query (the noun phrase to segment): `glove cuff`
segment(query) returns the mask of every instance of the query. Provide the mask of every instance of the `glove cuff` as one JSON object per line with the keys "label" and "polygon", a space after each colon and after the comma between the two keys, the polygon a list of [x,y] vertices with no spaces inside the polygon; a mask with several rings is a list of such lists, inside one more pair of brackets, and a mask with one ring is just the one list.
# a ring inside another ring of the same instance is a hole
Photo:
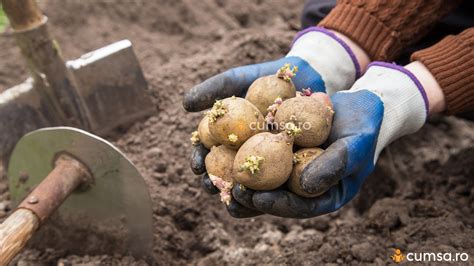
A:
{"label": "glove cuff", "polygon": [[325,84],[326,92],[330,95],[341,90],[347,90],[361,74],[360,66],[354,53],[347,44],[332,32],[322,27],[311,27],[297,33],[292,43],[292,48],[286,57],[298,57],[307,62],[314,70],[320,74]]}
{"label": "glove cuff", "polygon": [[413,133],[419,130],[424,124],[428,116],[428,100],[424,89],[416,77],[410,72],[404,68],[395,64],[380,62],[373,62],[369,66],[366,72],[353,86],[349,92],[363,90],[367,90],[375,94],[380,98],[384,105],[384,113],[375,151],[374,164],[383,148],[393,141],[405,135]]}

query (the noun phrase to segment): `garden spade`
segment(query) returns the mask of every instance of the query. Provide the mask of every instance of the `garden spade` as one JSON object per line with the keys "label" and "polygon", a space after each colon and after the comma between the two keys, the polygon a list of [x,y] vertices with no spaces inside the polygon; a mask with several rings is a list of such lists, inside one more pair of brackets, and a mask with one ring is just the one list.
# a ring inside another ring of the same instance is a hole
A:
{"label": "garden spade", "polygon": [[86,54],[75,60],[65,62],[63,58],[58,44],[49,33],[48,26],[48,20],[39,9],[35,0],[1,0],[3,8],[8,17],[19,47],[27,63],[31,76],[27,81],[9,89],[0,94],[0,157],[6,158],[18,139],[26,133],[39,128],[50,126],[70,126],[77,127],[102,136],[111,134],[113,130],[119,127],[126,127],[140,119],[150,116],[155,110],[147,91],[147,83],[133,49],[130,41],[124,40],[120,41]]}
{"label": "garden spade", "polygon": [[119,253],[144,259],[148,261],[152,260],[153,233],[152,228],[152,207],[146,184],[134,165],[115,147],[106,141],[82,130],[68,127],[56,127],[37,130],[26,135],[18,142],[13,151],[8,168],[9,185],[12,201],[18,208],[0,225],[0,265],[6,265],[19,253],[28,242],[37,249],[54,248],[77,254],[102,254]]}

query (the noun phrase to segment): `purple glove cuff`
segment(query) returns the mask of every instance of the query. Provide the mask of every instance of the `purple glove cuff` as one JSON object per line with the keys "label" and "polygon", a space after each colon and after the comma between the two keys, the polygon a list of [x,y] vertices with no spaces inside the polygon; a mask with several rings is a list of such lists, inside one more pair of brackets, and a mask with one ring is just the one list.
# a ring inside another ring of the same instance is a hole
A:
{"label": "purple glove cuff", "polygon": [[403,67],[398,65],[394,63],[389,63],[377,61],[374,61],[368,65],[368,69],[372,66],[379,66],[389,68],[400,71],[401,72],[408,76],[415,84],[423,98],[425,104],[426,116],[428,119],[429,109],[429,102],[424,88],[417,78],[408,70]]}
{"label": "purple glove cuff", "polygon": [[292,48],[294,44],[300,37],[309,32],[320,32],[325,34],[329,36],[339,43],[346,51],[349,55],[354,65],[356,72],[356,79],[358,79],[361,75],[361,70],[360,65],[354,53],[351,49],[343,40],[338,37],[332,32],[323,27],[313,26],[314,27],[310,27],[298,32],[294,38],[291,45]]}

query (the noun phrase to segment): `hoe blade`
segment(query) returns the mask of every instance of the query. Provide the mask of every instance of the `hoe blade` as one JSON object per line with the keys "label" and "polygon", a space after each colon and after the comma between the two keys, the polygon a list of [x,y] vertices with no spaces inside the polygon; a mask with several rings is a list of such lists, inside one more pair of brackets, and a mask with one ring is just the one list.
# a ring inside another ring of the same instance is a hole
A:
{"label": "hoe blade", "polygon": [[8,173],[11,197],[15,206],[21,202],[25,196],[51,172],[55,158],[62,152],[73,156],[85,164],[89,169],[94,179],[93,183],[90,187],[79,189],[69,196],[65,201],[36,233],[29,244],[37,249],[51,248],[80,255],[87,254],[105,254],[118,253],[148,260],[152,260],[153,233],[152,208],[151,201],[145,181],[136,168],[120,151],[107,141],[81,130],[67,127],[43,128],[25,135],[17,144],[12,154],[9,165]]}

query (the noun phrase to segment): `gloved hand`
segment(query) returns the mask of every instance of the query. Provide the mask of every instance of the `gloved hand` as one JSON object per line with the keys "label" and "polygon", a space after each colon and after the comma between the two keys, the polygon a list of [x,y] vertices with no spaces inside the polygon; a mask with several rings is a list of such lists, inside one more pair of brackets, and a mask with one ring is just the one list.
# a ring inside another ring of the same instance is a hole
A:
{"label": "gloved hand", "polygon": [[[249,86],[259,77],[274,74],[284,65],[288,63],[292,66],[298,67],[298,71],[292,81],[297,89],[309,88],[313,91],[325,92],[332,94],[341,90],[347,90],[360,74],[360,67],[355,55],[348,45],[333,33],[321,27],[311,27],[297,34],[293,42],[291,50],[284,58],[274,61],[240,67],[228,70],[209,79],[195,86],[185,95],[183,103],[185,109],[192,112],[201,111],[211,107],[216,100],[234,96],[244,97]],[[193,146],[191,165],[194,174],[203,174],[205,170],[204,159],[209,151],[202,145]],[[217,193],[217,189],[213,185],[208,176],[203,175],[203,186],[209,193]],[[233,201],[229,206],[229,211],[234,215],[245,212]]]}
{"label": "gloved hand", "polygon": [[249,86],[259,77],[274,74],[287,63],[298,67],[298,71],[292,81],[297,89],[310,88],[314,92],[326,92],[331,95],[337,91],[349,89],[360,74],[360,67],[355,54],[346,43],[332,32],[322,27],[311,27],[299,32],[295,37],[290,52],[284,57],[278,60],[257,64],[244,66],[231,69],[210,78],[192,88],[184,97],[183,106],[187,111],[196,112],[211,108],[216,100],[233,96],[244,97]]}
{"label": "gloved hand", "polygon": [[370,64],[367,71],[352,87],[349,91],[336,92],[331,98],[335,112],[332,129],[328,140],[329,146],[325,151],[305,168],[300,178],[301,186],[306,192],[314,194],[325,192],[320,196],[313,198],[304,198],[290,192],[284,188],[271,191],[253,191],[249,189],[241,190],[241,186],[235,186],[233,190],[233,198],[243,206],[265,213],[283,217],[302,218],[312,217],[335,211],[348,202],[357,194],[364,180],[372,171],[380,153],[389,143],[402,136],[415,132],[421,128],[426,120],[428,112],[428,101],[424,89],[415,76],[404,68],[393,64],[377,62]]}

